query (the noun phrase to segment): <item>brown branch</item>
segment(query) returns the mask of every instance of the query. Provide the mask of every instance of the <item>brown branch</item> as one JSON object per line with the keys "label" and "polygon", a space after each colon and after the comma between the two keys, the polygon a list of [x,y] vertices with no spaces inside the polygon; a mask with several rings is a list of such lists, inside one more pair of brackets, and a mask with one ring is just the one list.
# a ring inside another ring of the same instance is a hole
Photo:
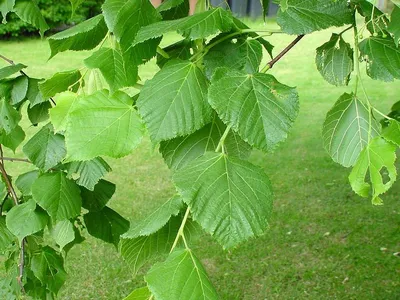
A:
{"label": "brown branch", "polygon": [[6,157],[2,157],[2,160],[5,161],[17,162],[21,162],[32,163],[31,161],[27,159],[17,158]]}
{"label": "brown branch", "polygon": [[[0,143],[0,171],[5,182],[7,187],[8,192],[11,196],[13,200],[15,205],[18,206],[19,204],[17,195],[10,179],[5,169],[4,164],[4,159],[2,146]],[[24,286],[22,280],[24,268],[24,260],[25,242],[25,238],[23,238],[21,243],[20,260],[18,267],[19,267],[19,274],[17,278],[17,280],[20,286],[23,293],[25,293]]]}
{"label": "brown branch", "polygon": [[[3,55],[0,54],[0,58],[7,62],[8,63],[12,65],[15,65],[14,61],[8,58]],[[51,102],[52,102],[55,107],[56,105],[56,103],[52,97],[49,98]],[[23,70],[18,71],[23,75],[29,77]]]}
{"label": "brown branch", "polygon": [[305,35],[299,35],[284,49],[273,59],[269,62],[267,64],[262,70],[261,72],[265,72],[273,67],[275,63],[276,63],[293,48],[304,36]]}

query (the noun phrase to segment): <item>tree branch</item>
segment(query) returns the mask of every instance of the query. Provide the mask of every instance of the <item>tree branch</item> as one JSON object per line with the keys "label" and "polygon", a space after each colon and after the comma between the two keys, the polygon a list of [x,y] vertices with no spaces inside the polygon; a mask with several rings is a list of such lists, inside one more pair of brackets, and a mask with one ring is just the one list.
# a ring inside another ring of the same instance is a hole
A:
{"label": "tree branch", "polygon": [[[15,65],[14,61],[8,58],[3,55],[0,54],[0,58],[7,62],[8,63],[12,65]],[[27,77],[30,77],[22,70],[18,71],[23,75]],[[51,102],[52,102],[55,107],[56,103],[52,97],[49,98]]]}
{"label": "tree branch", "polygon": [[2,157],[2,160],[5,161],[17,162],[21,162],[32,163],[30,160],[21,158],[16,158],[6,157]]}
{"label": "tree branch", "polygon": [[273,59],[269,62],[267,64],[261,71],[263,73],[272,68],[274,65],[276,63],[293,48],[304,36],[305,35],[300,35],[296,37],[294,41],[293,41],[284,49]]}

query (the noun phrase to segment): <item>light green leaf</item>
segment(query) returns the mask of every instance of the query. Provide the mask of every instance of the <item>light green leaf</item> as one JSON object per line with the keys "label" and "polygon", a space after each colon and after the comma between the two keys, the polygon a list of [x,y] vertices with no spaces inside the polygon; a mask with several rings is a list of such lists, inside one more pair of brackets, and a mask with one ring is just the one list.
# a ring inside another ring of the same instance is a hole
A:
{"label": "light green leaf", "polygon": [[66,153],[64,137],[59,134],[54,134],[54,133],[50,125],[45,126],[39,131],[24,145],[23,150],[24,154],[28,157],[33,164],[42,169],[47,170],[57,165],[65,157]]}
{"label": "light green leaf", "polygon": [[15,0],[0,0],[0,13],[2,14],[3,24],[7,23],[6,16],[7,18],[7,14],[13,10],[15,4]]}
{"label": "light green leaf", "polygon": [[118,51],[114,49],[108,48],[102,48],[97,51],[93,53],[90,57],[84,60],[85,65],[89,68],[93,69],[98,68],[101,72],[108,84],[110,88],[111,92],[119,89],[123,87],[133,86],[136,83],[138,70],[136,66],[129,62],[124,60],[122,54]]}
{"label": "light green leaf", "polygon": [[119,242],[120,236],[124,233],[129,229],[129,221],[128,221],[116,212],[108,207],[104,207],[101,211],[92,211],[84,215],[84,221],[89,234],[106,242],[111,243],[117,246]]}
{"label": "light green leaf", "polygon": [[53,107],[49,110],[50,120],[56,132],[65,131],[68,119],[69,114],[78,98],[78,95],[72,92],[67,91],[59,94],[56,99],[57,105]]}
{"label": "light green leaf", "polygon": [[39,89],[38,85],[41,80],[33,78],[29,78],[27,95],[26,95],[32,107],[38,104],[48,101],[48,99],[45,99]]}
{"label": "light green leaf", "polygon": [[263,235],[268,226],[268,219],[272,209],[272,189],[268,178],[262,169],[242,160],[222,154],[209,152],[175,173],[173,179],[178,190],[191,209],[194,219],[225,248],[230,248],[235,246],[251,237]]}
{"label": "light green leaf", "polygon": [[4,130],[0,131],[0,144],[10,149],[15,153],[15,151],[20,144],[24,141],[25,137],[25,133],[21,127],[17,125],[8,135]]}
{"label": "light green leaf", "polygon": [[80,161],[68,163],[66,166],[66,170],[69,178],[74,178],[77,184],[84,187],[89,190],[94,191],[95,186],[104,175],[111,171],[111,167],[107,163],[106,161],[99,157],[98,157],[88,161]]}
{"label": "light green leaf", "polygon": [[17,127],[19,122],[21,119],[21,114],[13,107],[11,105],[5,98],[0,98],[0,130],[2,129],[8,134],[9,134]]}
{"label": "light green leaf", "polygon": [[390,120],[389,123],[389,125],[384,129],[382,134],[385,139],[395,144],[400,147],[400,122],[399,122],[395,120]]}
{"label": "light green leaf", "polygon": [[[380,137],[376,137],[367,145],[361,153],[352,171],[349,176],[350,183],[354,191],[359,195],[363,197],[368,197],[372,194],[372,203],[376,205],[381,205],[383,202],[379,196],[389,190],[395,181],[397,174],[396,168],[394,164],[396,159],[396,146],[391,143],[386,141]],[[368,171],[369,175],[370,183],[365,181]]]}
{"label": "light green leaf", "polygon": [[51,50],[51,54],[50,58],[54,57],[57,53],[62,52],[68,50],[80,51],[81,50],[90,50],[97,46],[104,38],[107,32],[107,27],[104,21],[104,18],[102,14],[100,14],[64,31],[58,33],[51,36],[48,40]]}
{"label": "light green leaf", "polygon": [[81,4],[85,2],[85,0],[70,0],[72,9],[72,15],[74,15],[76,11],[76,10]]}
{"label": "light green leaf", "polygon": [[400,7],[395,7],[391,14],[391,20],[388,26],[388,31],[393,35],[395,43],[397,46],[398,47],[400,43]]}
{"label": "light green leaf", "polygon": [[49,118],[49,110],[52,106],[50,102],[46,101],[41,103],[34,106],[29,105],[27,111],[29,120],[30,120],[33,125],[36,125],[41,122],[47,121]]}
{"label": "light green leaf", "polygon": [[[348,85],[350,79],[350,75],[353,70],[353,51],[350,45],[344,41],[342,37],[336,34],[332,34],[331,40],[316,49],[316,63],[318,70],[327,82],[337,86],[344,85]],[[339,42],[339,47],[336,46]]]}
{"label": "light green leaf", "polygon": [[149,300],[151,296],[151,294],[148,288],[149,287],[144,287],[136,289],[135,290],[131,292],[128,296],[123,299],[124,300]]}
{"label": "light green leaf", "polygon": [[44,98],[49,98],[54,96],[58,93],[66,91],[70,89],[74,92],[78,91],[79,85],[77,83],[82,77],[81,73],[77,70],[71,70],[73,71],[60,72],[55,74],[50,78],[43,82],[39,83],[39,88]]}
{"label": "light green leaf", "polygon": [[79,187],[71,180],[66,177],[65,173],[61,172],[55,172],[51,173],[45,173],[37,178],[32,185],[32,195],[34,200],[43,208],[48,212],[54,222],[61,220],[73,218],[80,214],[82,202]]}
{"label": "light green leaf", "polygon": [[7,227],[6,222],[6,217],[4,216],[0,216],[0,253],[13,243],[14,239],[14,237]]}
{"label": "light green leaf", "polygon": [[26,66],[22,64],[18,63],[18,64],[7,66],[0,69],[0,80],[8,77],[22,70],[22,69],[26,68]]}
{"label": "light green leaf", "polygon": [[98,156],[104,155],[116,158],[122,157],[128,155],[139,143],[143,135],[144,127],[141,119],[132,105],[132,99],[126,94],[122,92],[118,92],[111,96],[109,95],[108,91],[104,90],[91,95],[84,97],[77,101],[69,115],[66,133],[66,142],[68,155],[67,159],[74,161],[90,160]]}
{"label": "light green leaf", "polygon": [[40,280],[42,284],[46,285],[51,292],[57,294],[59,290],[65,282],[67,274],[64,269],[64,262],[62,257],[53,249],[47,246],[39,250],[32,256],[31,261],[31,269],[34,275]]}
{"label": "light green leaf", "polygon": [[141,90],[137,104],[140,113],[146,124],[153,142],[157,142],[192,133],[211,121],[212,113],[211,108],[207,102],[207,82],[205,77],[201,70],[194,64],[188,61],[173,60],[164,66],[151,80],[147,81]]}
{"label": "light green leaf", "polygon": [[184,36],[193,40],[205,38],[218,32],[218,31],[223,32],[229,31],[232,27],[233,23],[231,14],[227,11],[221,8],[215,8],[201,13],[197,13],[191,16],[175,20],[158,22],[141,28],[138,33],[134,42],[134,45],[138,44],[153,38],[159,37],[171,31],[176,31]]}
{"label": "light green leaf", "polygon": [[48,221],[48,217],[46,213],[39,209],[36,209],[36,205],[35,201],[31,199],[27,202],[14,207],[7,213],[6,218],[6,224],[11,233],[15,235],[18,239],[20,243],[25,237],[35,233],[43,229],[46,225]]}
{"label": "light green leaf", "polygon": [[115,184],[108,181],[102,179],[95,185],[93,191],[83,188],[81,188],[82,206],[90,211],[99,211],[103,209],[114,194],[116,188]]}
{"label": "light green leaf", "polygon": [[58,222],[57,222],[55,226],[52,229],[50,233],[55,242],[60,246],[60,250],[61,250],[65,247],[64,246],[73,241],[75,237],[74,227],[70,220],[63,220]]}
{"label": "light green leaf", "polygon": [[297,116],[299,103],[296,89],[279,83],[273,76],[266,74],[258,73],[251,75],[233,70],[225,73],[223,77],[215,76],[213,77],[209,91],[209,101],[211,105],[217,112],[219,116],[225,124],[232,126],[233,130],[238,132],[243,139],[251,145],[265,151],[273,150],[278,143],[286,139],[288,132]]}
{"label": "light green leaf", "polygon": [[14,78],[13,85],[11,92],[11,105],[15,105],[19,103],[24,100],[27,94],[28,86],[28,78],[24,75]]}
{"label": "light green leaf", "polygon": [[286,0],[284,9],[279,9],[277,16],[277,23],[286,33],[293,34],[305,34],[335,26],[341,26],[345,24],[351,24],[353,19],[352,16],[352,12],[346,0]]}
{"label": "light green leaf", "polygon": [[22,194],[24,196],[28,196],[32,194],[31,189],[33,182],[37,179],[39,175],[39,171],[38,170],[34,170],[23,174],[19,175],[15,182],[15,184],[18,189]]}
{"label": "light green leaf", "polygon": [[[225,124],[223,124],[215,114],[213,122],[208,124],[201,129],[190,135],[184,137],[180,137],[160,143],[160,150],[167,165],[171,168],[176,170],[183,167],[193,160],[203,155],[208,151],[215,151],[220,140],[226,128]],[[234,132],[230,131],[227,137],[226,137],[224,145],[226,153],[230,156],[236,156],[242,159],[247,159],[251,152],[252,147],[245,142]]]}
{"label": "light green leaf", "polygon": [[145,280],[148,284],[149,289],[156,299],[171,300],[182,300],[187,299],[206,300],[219,299],[218,295],[215,289],[209,279],[204,268],[198,258],[194,255],[190,249],[186,249],[184,250],[176,250],[170,254],[166,261],[154,265],[149,271],[145,277]]}
{"label": "light green leaf", "polygon": [[49,27],[41,13],[39,8],[35,2],[31,0],[16,0],[16,2],[14,8],[15,13],[17,14],[19,18],[25,22],[30,24],[39,29],[41,36],[43,36],[44,32],[49,29]]}
{"label": "light green leaf", "polygon": [[97,69],[92,69],[90,72],[89,77],[87,81],[87,93],[89,94],[93,94],[98,91],[107,88],[107,84],[104,78],[101,74],[101,72]]}
{"label": "light green leaf", "polygon": [[367,64],[367,73],[371,78],[388,82],[396,79],[400,79],[400,48],[397,48],[393,40],[388,38],[375,37],[371,37],[362,41],[359,45],[360,51],[363,58]]}
{"label": "light green leaf", "polygon": [[4,199],[7,196],[8,192],[7,188],[4,182],[2,181],[0,181],[0,199]]}
{"label": "light green leaf", "polygon": [[229,69],[243,70],[248,73],[257,73],[262,59],[262,46],[257,40],[239,40],[235,43],[228,41],[224,42],[212,48],[211,49],[204,58],[204,62],[206,69],[206,74],[208,78],[211,78],[215,70],[220,67],[225,67]]}
{"label": "light green leaf", "polygon": [[[327,114],[323,127],[323,138],[324,146],[334,161],[346,167],[354,166],[361,152],[368,143],[369,139],[379,135],[379,125],[369,111],[367,107],[353,94],[344,93],[337,101],[331,110]],[[368,131],[371,126],[371,132]]]}

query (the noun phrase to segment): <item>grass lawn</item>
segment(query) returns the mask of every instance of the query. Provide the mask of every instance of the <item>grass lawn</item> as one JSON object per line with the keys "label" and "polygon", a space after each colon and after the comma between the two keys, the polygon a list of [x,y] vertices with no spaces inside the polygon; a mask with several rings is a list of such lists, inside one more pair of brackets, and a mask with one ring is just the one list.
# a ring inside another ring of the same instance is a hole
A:
{"label": "grass lawn", "polygon": [[[400,257],[392,255],[400,250],[400,185],[398,181],[384,197],[385,206],[374,207],[369,200],[360,198],[352,192],[347,179],[349,170],[333,163],[322,147],[321,129],[326,113],[342,93],[352,91],[353,80],[347,88],[336,88],[325,82],[318,72],[314,63],[315,49],[331,37],[327,30],[306,37],[270,71],[281,82],[298,88],[301,103],[300,114],[288,139],[275,152],[266,155],[255,150],[250,161],[262,166],[271,179],[275,192],[274,210],[269,229],[263,237],[251,240],[232,251],[226,252],[206,234],[193,247],[205,266],[222,299],[400,299]],[[144,284],[142,278],[146,268],[134,278],[115,248],[88,236],[85,242],[77,246],[69,253],[66,266],[69,276],[60,294],[60,299],[120,299],[134,289]],[[114,171],[107,178],[117,184],[117,191],[110,203],[113,208],[135,223],[144,217],[174,192],[169,172],[157,150],[153,150],[146,138],[139,148],[131,155],[119,160],[107,159]],[[54,72],[83,67],[82,61],[89,53],[63,52],[47,63],[50,51],[46,42],[39,40],[27,40],[20,42],[0,42],[0,53],[16,61],[28,65],[27,73],[31,76],[50,77]],[[385,112],[389,111],[391,104],[400,99],[400,82],[386,84],[363,77],[372,102]],[[283,35],[275,35],[268,39],[276,46],[275,55],[294,38]],[[143,66],[144,78],[149,78],[157,69],[153,61]],[[27,166],[20,163],[7,163],[7,168],[15,174]],[[254,27],[265,29],[261,23],[254,23]],[[32,134],[38,129],[31,127],[28,134]],[[353,41],[349,33],[347,42]],[[165,43],[172,41],[173,35]],[[20,147],[16,155],[21,155]]]}

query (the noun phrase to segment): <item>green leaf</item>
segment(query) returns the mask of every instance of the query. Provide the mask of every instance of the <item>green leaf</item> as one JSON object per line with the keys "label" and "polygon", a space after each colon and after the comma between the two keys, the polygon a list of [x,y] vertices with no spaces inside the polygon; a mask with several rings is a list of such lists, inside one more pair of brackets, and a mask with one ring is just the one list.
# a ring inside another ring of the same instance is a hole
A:
{"label": "green leaf", "polygon": [[25,137],[25,133],[21,127],[17,125],[8,135],[4,130],[0,131],[0,144],[10,149],[15,153],[15,151],[20,144],[24,141]]}
{"label": "green leaf", "polygon": [[[368,197],[372,194],[372,204],[379,205],[383,203],[382,199],[379,196],[389,190],[395,181],[397,174],[396,168],[394,164],[396,159],[396,146],[391,143],[386,141],[380,137],[376,137],[367,145],[361,153],[352,171],[349,176],[349,180],[353,190],[359,195],[363,197]],[[370,183],[366,182],[366,178],[368,171]]]}
{"label": "green leaf", "polygon": [[291,34],[305,34],[335,26],[341,26],[345,24],[351,24],[353,20],[352,12],[346,0],[288,0],[284,3],[288,6],[278,11],[277,18],[277,22],[284,32]]}
{"label": "green leaf", "polygon": [[26,66],[22,64],[18,63],[18,64],[7,66],[0,69],[0,80],[8,77],[22,70],[22,69],[26,68]]}
{"label": "green leaf", "polygon": [[7,23],[6,18],[8,13],[12,11],[14,7],[15,3],[15,0],[0,0],[0,13],[2,14],[3,24]]}
{"label": "green leaf", "polygon": [[194,64],[188,61],[172,60],[151,79],[147,81],[141,91],[137,103],[140,113],[146,124],[153,142],[157,142],[192,133],[211,121],[212,113],[211,108],[207,102],[207,82],[205,77],[201,70]]}
{"label": "green leaf", "polygon": [[177,59],[186,60],[190,59],[191,55],[191,52],[192,42],[187,40],[183,40],[163,48],[163,51],[167,53],[169,57],[168,59],[157,53],[157,65],[161,68],[159,69],[163,68],[166,63],[171,59]]}
{"label": "green leaf", "polygon": [[286,139],[288,132],[297,116],[298,112],[298,96],[295,88],[284,85],[278,82],[273,76],[266,74],[258,73],[251,75],[233,70],[226,72],[221,78],[213,77],[209,91],[209,101],[211,105],[217,112],[219,116],[225,124],[232,126],[233,130],[237,131],[242,138],[251,145],[265,151],[273,150],[278,143]]}
{"label": "green leaf", "polygon": [[141,28],[138,33],[134,42],[134,45],[139,44],[150,39],[158,37],[172,31],[176,31],[184,36],[193,40],[205,38],[218,32],[218,31],[223,32],[229,31],[232,27],[233,23],[231,14],[227,11],[221,8],[215,8],[201,13],[197,13],[191,16],[175,20],[158,22]]}
{"label": "green leaf", "polygon": [[[265,23],[266,20],[267,15],[268,17],[269,6],[270,4],[270,0],[260,0],[263,11],[263,17]],[[281,8],[282,10],[282,6],[281,4]]]}
{"label": "green leaf", "polygon": [[[342,37],[336,34],[332,34],[330,41],[317,48],[316,53],[316,62],[318,70],[327,82],[337,86],[344,85],[348,85],[350,79],[350,75],[353,70],[353,51],[350,45],[344,41]],[[339,47],[336,46],[339,42]]]}
{"label": "green leaf", "polygon": [[194,219],[225,248],[230,248],[235,246],[251,237],[263,235],[268,226],[268,220],[272,207],[272,189],[268,177],[260,168],[240,159],[216,153],[209,152],[175,173],[173,179],[178,190],[191,209]]}
{"label": "green leaf", "polygon": [[34,200],[44,209],[48,212],[54,222],[61,220],[73,218],[80,214],[82,202],[79,187],[71,180],[66,177],[65,173],[61,172],[55,172],[51,173],[45,173],[37,178],[32,185],[32,195]]}
{"label": "green leaf", "polygon": [[[227,127],[219,120],[217,116],[214,116],[213,122],[205,126],[201,129],[190,135],[184,137],[180,137],[160,143],[160,150],[167,165],[171,168],[175,170],[179,169],[185,166],[193,160],[203,155],[208,151],[215,151],[220,140]],[[230,156],[236,156],[242,159],[247,159],[251,152],[252,147],[245,142],[234,132],[231,131],[226,138],[224,145],[226,153]]]}
{"label": "green leaf", "polygon": [[138,70],[136,66],[129,61],[125,61],[121,53],[115,49],[107,48],[102,48],[97,51],[93,53],[90,57],[84,60],[85,65],[89,68],[93,69],[98,68],[101,72],[110,87],[111,93],[123,87],[133,86],[136,83]]}
{"label": "green leaf", "polygon": [[39,8],[35,2],[31,0],[16,0],[16,2],[14,8],[15,13],[17,14],[19,18],[25,22],[30,24],[39,29],[41,37],[42,35],[43,37],[44,32],[50,29],[41,13]]}
{"label": "green leaf", "polygon": [[13,207],[6,215],[6,224],[11,233],[15,235],[18,239],[20,243],[25,237],[35,233],[42,230],[46,225],[48,221],[48,217],[46,213],[39,209],[36,209],[36,205],[35,201],[31,199],[27,202]]}
{"label": "green leaf", "polygon": [[57,294],[59,290],[64,283],[66,279],[67,274],[64,269],[64,262],[62,257],[53,249],[48,246],[46,246],[32,256],[31,263],[31,269],[34,275],[40,280],[42,284],[46,285],[51,292]]}
{"label": "green leaf", "polygon": [[118,92],[111,96],[109,95],[108,91],[104,90],[91,95],[84,97],[77,101],[69,115],[66,133],[66,142],[68,155],[67,159],[74,161],[90,160],[98,156],[104,155],[116,158],[122,157],[128,155],[139,143],[143,135],[144,127],[141,119],[132,105],[132,99],[126,94],[122,92]]}
{"label": "green leaf", "polygon": [[172,252],[165,262],[155,264],[149,271],[145,277],[145,280],[148,284],[149,289],[156,299],[173,300],[182,299],[202,299],[204,300],[219,299],[218,295],[215,289],[209,279],[204,268],[198,258],[194,255],[190,249],[183,249]]}
{"label": "green leaf", "polygon": [[76,11],[76,10],[81,4],[85,2],[85,0],[70,0],[72,9],[72,15],[74,15]]}
{"label": "green leaf", "polygon": [[388,38],[375,37],[371,37],[362,41],[359,45],[360,51],[363,58],[367,64],[367,73],[371,78],[388,82],[396,79],[400,79],[400,48],[397,48],[393,40]]}
{"label": "green leaf", "polygon": [[99,211],[103,209],[111,198],[115,192],[116,186],[112,183],[108,181],[102,179],[95,185],[93,191],[83,188],[81,188],[82,206],[90,211]]}
{"label": "green leaf", "polygon": [[163,20],[173,20],[189,16],[190,6],[189,0],[168,0],[163,2],[162,2],[160,6],[158,6],[157,10],[162,16]]}
{"label": "green leaf", "polygon": [[93,94],[98,91],[106,88],[107,86],[106,82],[100,71],[96,69],[92,69],[90,72],[89,79],[88,77],[87,84],[87,93],[89,94]]}
{"label": "green leaf", "polygon": [[243,70],[249,74],[258,72],[259,66],[262,59],[262,46],[257,40],[238,40],[237,42],[227,41],[219,44],[211,49],[203,59],[206,69],[206,74],[208,78],[211,78],[215,70],[220,67],[225,67],[229,69]]}
{"label": "green leaf", "polygon": [[7,133],[5,134],[10,134],[18,125],[18,124],[21,119],[21,114],[13,107],[11,105],[5,98],[0,98],[0,130],[2,129]]}
{"label": "green leaf", "polygon": [[27,111],[29,120],[30,120],[33,125],[36,125],[41,122],[47,121],[49,118],[49,111],[52,107],[51,103],[48,101],[40,103],[34,106],[29,105]]}
{"label": "green leaf", "polygon": [[[361,152],[368,143],[369,139],[379,135],[379,125],[370,113],[367,107],[353,94],[344,93],[337,101],[331,110],[327,114],[323,127],[323,138],[324,146],[334,161],[346,167],[354,166]],[[371,132],[368,131],[371,126]]]}
{"label": "green leaf", "polygon": [[43,82],[39,83],[39,88],[44,98],[49,98],[54,96],[58,93],[66,91],[70,89],[74,92],[78,91],[79,85],[77,83],[82,77],[81,73],[77,70],[71,70],[73,71],[60,72],[55,74],[50,78]]}
{"label": "green leaf", "polygon": [[[387,34],[386,28],[389,20],[384,13],[380,10],[378,8],[373,1],[357,0],[355,7],[360,14],[365,17],[365,26],[371,34],[376,34],[381,37],[383,34]],[[381,27],[381,30],[377,29]],[[372,22],[372,18],[374,19]]]}
{"label": "green leaf", "polygon": [[33,183],[39,176],[39,171],[37,170],[33,170],[19,175],[15,182],[15,184],[18,189],[22,194],[24,196],[28,196],[32,195],[31,188]]}
{"label": "green leaf", "polygon": [[104,38],[108,31],[102,13],[85,21],[80,23],[77,25],[64,31],[63,31],[51,36],[48,40],[51,50],[51,54],[50,58],[54,57],[57,53],[62,52],[68,50],[80,51],[81,50],[90,50],[97,46]]}
{"label": "green leaf", "polygon": [[11,245],[14,241],[14,237],[13,235],[9,230],[6,225],[6,217],[4,216],[0,216],[0,253]]}
{"label": "green leaf", "polygon": [[129,222],[116,212],[108,207],[104,207],[101,211],[92,211],[84,215],[84,221],[89,234],[106,242],[111,243],[117,246],[119,242],[120,236],[124,233],[129,229]]}
{"label": "green leaf", "polygon": [[128,296],[123,299],[124,300],[149,300],[151,296],[151,294],[148,288],[149,287],[144,287],[136,289],[135,290],[131,292]]}
{"label": "green leaf", "polygon": [[24,75],[18,77],[13,80],[13,86],[11,92],[11,105],[15,105],[19,103],[24,100],[27,94],[28,86],[28,78]]}
{"label": "green leaf", "polygon": [[391,15],[391,20],[387,28],[389,32],[393,35],[395,43],[397,46],[398,47],[400,43],[400,7],[395,7]]}
{"label": "green leaf", "polygon": [[67,174],[68,172],[68,177],[74,178],[77,184],[84,187],[89,190],[94,191],[95,186],[104,175],[111,171],[111,167],[107,163],[106,161],[99,157],[98,157],[88,161],[80,161],[68,163],[66,166]]}
{"label": "green leaf", "polygon": [[32,107],[38,104],[48,101],[48,99],[45,99],[39,89],[38,84],[41,80],[33,78],[28,78],[28,88],[26,97],[27,97]]}
{"label": "green leaf", "polygon": [[74,225],[68,220],[64,220],[56,223],[56,225],[52,228],[51,232],[51,236],[60,247],[60,250],[62,250],[66,244],[67,245],[75,239]]}
{"label": "green leaf", "polygon": [[58,95],[56,99],[57,101],[57,105],[49,110],[50,120],[56,132],[65,131],[68,119],[69,114],[72,109],[75,102],[78,98],[77,94],[67,91],[69,92],[63,92]]}
{"label": "green leaf", "polygon": [[47,125],[40,130],[24,145],[23,150],[24,154],[28,157],[33,164],[42,169],[47,170],[57,165],[65,157],[66,153],[64,137],[59,134],[54,134],[51,126]]}
{"label": "green leaf", "polygon": [[389,123],[389,125],[384,129],[382,134],[385,139],[395,144],[400,147],[400,122],[399,122],[395,120],[390,120]]}

